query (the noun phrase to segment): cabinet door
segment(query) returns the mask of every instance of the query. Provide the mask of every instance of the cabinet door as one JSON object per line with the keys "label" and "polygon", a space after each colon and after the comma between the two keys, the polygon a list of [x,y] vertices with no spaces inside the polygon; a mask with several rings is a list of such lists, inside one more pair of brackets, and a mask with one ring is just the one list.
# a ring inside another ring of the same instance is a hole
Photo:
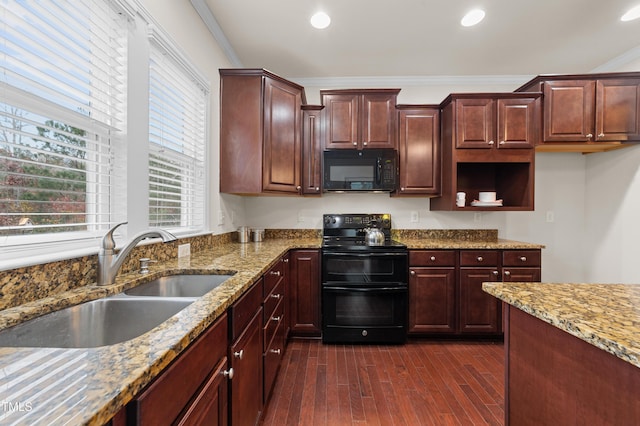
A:
{"label": "cabinet door", "polygon": [[500,272],[494,267],[486,268],[460,268],[459,288],[460,300],[460,329],[461,333],[475,334],[496,334],[501,332],[501,308],[500,301],[482,290],[482,282],[488,282],[497,281]]}
{"label": "cabinet door", "polygon": [[228,383],[224,373],[227,367],[227,358],[225,357],[214,371],[209,379],[197,396],[192,404],[187,411],[177,423],[180,426],[227,426],[228,422]]}
{"label": "cabinet door", "polygon": [[396,95],[368,93],[361,96],[361,139],[361,148],[385,148],[396,149],[397,145],[397,139],[396,132],[397,126],[395,106],[396,106]]}
{"label": "cabinet door", "polygon": [[595,82],[591,80],[575,80],[563,81],[548,81],[544,83],[543,129],[544,133],[544,141],[577,142],[591,141],[594,132]]}
{"label": "cabinet door", "polygon": [[489,149],[495,145],[495,124],[494,101],[491,99],[474,99],[460,99],[456,101],[456,148],[466,148]]}
{"label": "cabinet door", "polygon": [[320,311],[320,254],[318,250],[296,250],[291,252],[290,259],[290,285],[289,298],[290,306],[289,313],[291,334],[299,336],[321,336]]}
{"label": "cabinet door", "polygon": [[332,94],[328,95],[323,95],[323,103],[326,108],[325,145],[325,149],[334,149],[338,148],[349,149],[357,148],[359,144],[359,120],[360,112],[359,108],[360,104],[359,100],[360,96],[353,94]]}
{"label": "cabinet door", "polygon": [[321,166],[322,160],[322,145],[324,141],[322,137],[322,106],[303,106],[303,125],[302,148],[302,193],[308,195],[321,194],[322,182],[321,184],[322,174]]}
{"label": "cabinet door", "polygon": [[602,141],[617,141],[640,140],[640,79],[607,79],[596,81],[596,88],[595,140]]}
{"label": "cabinet door", "polygon": [[264,79],[264,118],[263,191],[270,191],[299,193],[301,189],[300,173],[301,169],[301,91],[297,88],[269,78]]}
{"label": "cabinet door", "polygon": [[538,134],[537,129],[539,125],[537,121],[537,113],[539,102],[537,98],[527,98],[523,99],[497,99],[497,148],[534,148]]}
{"label": "cabinet door", "polygon": [[438,195],[440,191],[439,120],[439,110],[435,108],[416,108],[414,109],[401,109],[398,114],[399,130],[399,165],[400,185],[399,192],[393,195]]}
{"label": "cabinet door", "polygon": [[231,425],[256,425],[260,416],[262,409],[263,370],[262,361],[263,348],[262,339],[262,308],[259,309],[235,343],[230,348],[229,360],[234,372],[234,376],[230,382],[231,414]]}
{"label": "cabinet door", "polygon": [[409,281],[409,327],[408,332],[412,334],[433,333],[454,333],[456,329],[455,318],[456,307],[455,298],[455,267],[432,268],[428,267],[411,267]]}

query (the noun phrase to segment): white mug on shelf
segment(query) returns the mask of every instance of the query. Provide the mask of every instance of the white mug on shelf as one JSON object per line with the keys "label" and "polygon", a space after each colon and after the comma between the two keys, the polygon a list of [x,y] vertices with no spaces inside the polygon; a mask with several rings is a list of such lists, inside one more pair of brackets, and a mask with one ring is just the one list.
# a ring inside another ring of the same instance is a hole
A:
{"label": "white mug on shelf", "polygon": [[456,205],[459,207],[464,207],[466,202],[466,196],[465,192],[457,192],[456,197]]}

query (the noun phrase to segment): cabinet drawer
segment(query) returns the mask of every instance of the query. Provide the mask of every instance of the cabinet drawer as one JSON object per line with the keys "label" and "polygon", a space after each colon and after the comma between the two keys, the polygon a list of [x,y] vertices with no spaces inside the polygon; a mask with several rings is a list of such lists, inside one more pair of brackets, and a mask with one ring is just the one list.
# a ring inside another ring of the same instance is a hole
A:
{"label": "cabinet drawer", "polygon": [[264,324],[267,324],[267,319],[271,316],[281,300],[284,300],[284,284],[281,280],[276,286],[271,293],[270,292],[264,300]]}
{"label": "cabinet drawer", "polygon": [[263,298],[263,280],[260,279],[243,295],[231,306],[231,319],[232,333],[231,340],[235,340],[239,337],[243,330],[261,306]]}
{"label": "cabinet drawer", "polygon": [[502,261],[504,266],[541,266],[541,252],[538,250],[505,250],[503,253],[503,257]]}
{"label": "cabinet drawer", "polygon": [[216,366],[226,355],[228,326],[227,315],[224,314],[180,356],[129,406],[135,413],[136,424],[164,424],[173,422],[192,398],[205,380]]}
{"label": "cabinet drawer", "polygon": [[227,358],[225,357],[219,364],[196,397],[193,403],[177,423],[176,426],[200,425],[228,425],[227,406],[228,402],[226,377],[222,374],[227,368]]}
{"label": "cabinet drawer", "polygon": [[284,277],[284,267],[285,263],[280,259],[271,269],[264,274],[264,297],[265,297],[272,292],[276,285],[282,281]]}
{"label": "cabinet drawer", "polygon": [[284,303],[281,299],[274,311],[268,314],[264,310],[263,340],[264,348],[267,348],[270,344],[272,340],[277,328],[284,320]]}
{"label": "cabinet drawer", "polygon": [[465,250],[460,252],[460,266],[497,266],[498,262],[498,251],[490,250]]}
{"label": "cabinet drawer", "polygon": [[277,372],[284,354],[284,323],[281,322],[276,329],[275,337],[265,351],[264,356],[264,389],[263,393],[264,397],[264,402],[266,403],[276,378]]}
{"label": "cabinet drawer", "polygon": [[455,266],[455,250],[411,250],[409,253],[409,262],[410,266]]}

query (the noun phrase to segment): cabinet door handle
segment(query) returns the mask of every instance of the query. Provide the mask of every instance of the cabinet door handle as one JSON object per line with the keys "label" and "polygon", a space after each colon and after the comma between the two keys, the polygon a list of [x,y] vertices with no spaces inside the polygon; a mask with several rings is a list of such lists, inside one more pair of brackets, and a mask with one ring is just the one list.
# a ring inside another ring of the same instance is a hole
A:
{"label": "cabinet door handle", "polygon": [[430,259],[431,261],[435,261],[436,259],[436,257],[435,256],[431,256]]}
{"label": "cabinet door handle", "polygon": [[508,277],[509,276],[511,275],[510,271],[506,270],[508,271],[504,271],[504,275]]}
{"label": "cabinet door handle", "polygon": [[405,188],[403,187],[401,187],[401,191],[405,191]]}
{"label": "cabinet door handle", "polygon": [[319,187],[315,187],[315,191],[319,191],[321,189]]}
{"label": "cabinet door handle", "polygon": [[353,145],[356,146],[357,146],[357,142],[353,142]]}
{"label": "cabinet door handle", "polygon": [[599,136],[597,137],[601,138],[605,136],[604,133],[601,133],[597,135]]}
{"label": "cabinet door handle", "polygon": [[368,143],[367,142],[363,142],[363,146],[367,146]]}
{"label": "cabinet door handle", "polygon": [[283,259],[284,264],[285,263],[288,263],[290,261],[288,260],[290,259],[287,258]]}
{"label": "cabinet door handle", "polygon": [[271,320],[277,322],[279,322],[281,320],[281,316],[274,316],[276,317],[271,317]]}
{"label": "cabinet door handle", "polygon": [[270,271],[270,275],[280,276],[280,271]]}
{"label": "cabinet door handle", "polygon": [[495,142],[492,140],[487,143],[490,145],[494,145]]}
{"label": "cabinet door handle", "polygon": [[270,349],[270,353],[276,354],[279,355],[281,354],[281,349]]}
{"label": "cabinet door handle", "polygon": [[500,145],[504,145],[505,143],[505,141],[500,141],[499,143]]}
{"label": "cabinet door handle", "polygon": [[492,273],[494,276],[498,276],[499,272],[497,270],[493,270],[495,271],[492,271]]}
{"label": "cabinet door handle", "polygon": [[234,352],[234,357],[241,360],[243,359],[244,350],[242,350]]}
{"label": "cabinet door handle", "polygon": [[296,188],[297,190],[301,190],[301,186],[298,185]]}
{"label": "cabinet door handle", "polygon": [[478,262],[482,262],[484,260],[482,256],[478,256],[477,259]]}
{"label": "cabinet door handle", "polygon": [[521,256],[519,259],[523,262],[526,262],[527,261],[527,257],[525,256]]}
{"label": "cabinet door handle", "polygon": [[594,136],[592,135],[594,134],[590,133],[586,135],[587,138],[591,138]]}
{"label": "cabinet door handle", "polygon": [[230,369],[222,371],[222,375],[230,380],[232,379],[234,375],[234,371],[233,368],[230,368]]}
{"label": "cabinet door handle", "polygon": [[276,299],[280,299],[282,297],[281,294],[271,294],[270,297]]}
{"label": "cabinet door handle", "polygon": [[416,274],[417,273],[413,270],[411,270],[410,273],[410,275],[415,276]]}

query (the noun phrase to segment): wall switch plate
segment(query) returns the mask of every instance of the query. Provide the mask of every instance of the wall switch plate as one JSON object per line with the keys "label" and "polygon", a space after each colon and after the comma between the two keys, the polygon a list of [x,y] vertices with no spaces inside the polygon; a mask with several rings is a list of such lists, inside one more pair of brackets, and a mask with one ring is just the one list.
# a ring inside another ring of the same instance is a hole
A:
{"label": "wall switch plate", "polygon": [[416,223],[419,222],[419,212],[417,211],[411,211],[411,216],[410,220],[412,223]]}
{"label": "wall switch plate", "polygon": [[178,258],[180,258],[190,256],[190,243],[185,243],[187,244],[182,244],[178,246]]}
{"label": "wall switch plate", "polygon": [[550,223],[554,222],[554,212],[552,211],[547,211],[546,214],[546,222]]}

